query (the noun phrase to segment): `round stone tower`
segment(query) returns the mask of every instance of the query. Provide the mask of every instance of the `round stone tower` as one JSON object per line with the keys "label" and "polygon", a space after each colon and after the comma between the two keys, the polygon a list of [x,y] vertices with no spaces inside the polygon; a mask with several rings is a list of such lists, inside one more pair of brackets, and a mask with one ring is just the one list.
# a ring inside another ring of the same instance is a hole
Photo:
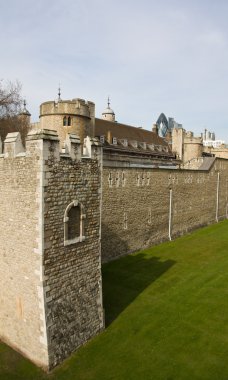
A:
{"label": "round stone tower", "polygon": [[115,115],[114,111],[110,108],[110,100],[108,96],[108,103],[107,107],[102,114],[102,119],[109,121],[115,122]]}
{"label": "round stone tower", "polygon": [[94,137],[95,117],[95,104],[92,102],[83,100],[78,98],[70,100],[61,100],[59,93],[59,99],[56,101],[50,101],[42,103],[40,107],[40,129],[47,129],[56,130],[59,136],[62,146],[65,140],[68,133],[74,133],[80,137],[81,142],[83,142],[85,137],[88,136]]}

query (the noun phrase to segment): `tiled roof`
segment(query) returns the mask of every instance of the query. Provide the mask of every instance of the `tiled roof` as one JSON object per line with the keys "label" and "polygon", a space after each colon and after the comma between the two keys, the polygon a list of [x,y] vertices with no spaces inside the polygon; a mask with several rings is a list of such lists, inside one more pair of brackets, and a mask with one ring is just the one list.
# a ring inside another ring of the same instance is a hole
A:
{"label": "tiled roof", "polygon": [[216,158],[214,157],[205,157],[204,156],[203,161],[202,165],[199,168],[199,170],[208,170],[210,169],[212,165],[215,161]]}
{"label": "tiled roof", "polygon": [[124,139],[141,142],[145,142],[148,144],[163,145],[168,146],[164,139],[156,135],[154,132],[120,123],[108,121],[101,119],[95,118],[95,136],[98,137],[104,135],[105,137],[110,130],[112,137],[119,139]]}
{"label": "tiled roof", "polygon": [[[104,149],[106,150],[119,152],[120,153],[129,154],[133,153],[134,154],[146,156],[156,156],[170,158],[175,158],[169,146],[165,140],[154,133],[154,132],[120,123],[108,121],[101,119],[95,118],[95,136],[100,138],[100,136],[105,136]],[[114,144],[110,143],[110,133],[112,138],[116,138],[118,143]],[[128,143],[126,147],[122,141],[126,139]],[[139,143],[135,145],[134,142]]]}

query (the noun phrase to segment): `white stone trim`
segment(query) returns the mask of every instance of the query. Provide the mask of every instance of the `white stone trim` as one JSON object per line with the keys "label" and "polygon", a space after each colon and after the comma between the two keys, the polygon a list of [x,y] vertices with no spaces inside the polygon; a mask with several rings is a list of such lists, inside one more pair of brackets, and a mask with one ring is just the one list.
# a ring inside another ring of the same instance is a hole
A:
{"label": "white stone trim", "polygon": [[38,222],[37,227],[38,237],[37,241],[39,247],[34,249],[34,254],[38,255],[39,265],[35,272],[35,273],[39,278],[40,285],[37,288],[38,300],[39,304],[40,316],[40,331],[39,341],[42,345],[44,350],[46,363],[47,367],[49,366],[48,347],[48,343],[46,321],[46,304],[44,284],[46,277],[44,274],[43,260],[44,248],[44,179],[45,175],[44,160],[44,144],[45,144],[44,140],[41,140],[39,146],[41,151],[40,154],[40,171],[38,177],[37,199],[37,203],[39,206]]}
{"label": "white stone trim", "polygon": [[[67,246],[73,244],[79,243],[84,241],[85,240],[84,229],[84,221],[86,217],[86,215],[84,212],[84,206],[77,200],[73,200],[66,208],[64,214],[63,223],[64,221],[64,246]],[[69,219],[68,214],[71,208],[73,207],[77,207],[78,205],[80,209],[80,235],[76,237],[73,239],[68,239],[68,223]]]}

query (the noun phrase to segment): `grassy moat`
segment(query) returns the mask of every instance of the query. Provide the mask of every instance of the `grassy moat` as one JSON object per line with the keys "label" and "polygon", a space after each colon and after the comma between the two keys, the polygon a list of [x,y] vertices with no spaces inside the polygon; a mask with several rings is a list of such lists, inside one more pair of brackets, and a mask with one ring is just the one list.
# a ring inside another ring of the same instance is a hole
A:
{"label": "grassy moat", "polygon": [[228,380],[228,220],[197,231],[192,234],[104,265],[103,273],[104,304],[106,315],[106,330],[79,350],[50,374],[46,374],[4,344],[0,344],[0,380],[7,380],[74,380],[191,380]]}

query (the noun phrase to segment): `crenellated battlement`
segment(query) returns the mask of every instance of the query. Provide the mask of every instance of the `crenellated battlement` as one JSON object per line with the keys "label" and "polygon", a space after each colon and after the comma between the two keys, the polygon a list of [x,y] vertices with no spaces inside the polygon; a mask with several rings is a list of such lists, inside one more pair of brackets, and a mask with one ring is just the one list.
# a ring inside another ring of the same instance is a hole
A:
{"label": "crenellated battlement", "polygon": [[85,117],[90,119],[95,116],[94,115],[95,104],[93,102],[78,98],[74,98],[76,99],[68,100],[62,100],[57,102],[53,101],[50,101],[42,103],[40,107],[40,119],[44,116],[51,115],[59,115],[80,116]]}
{"label": "crenellated battlement", "polygon": [[39,128],[44,129],[57,130],[62,146],[63,147],[67,138],[67,134],[71,133],[79,136],[82,145],[86,136],[94,136],[95,116],[95,105],[93,102],[82,100],[84,99],[75,98],[77,99],[69,100],[49,101],[41,104],[40,109],[40,119]]}
{"label": "crenellated battlement", "polygon": [[[79,161],[83,158],[94,158],[99,160],[101,156],[101,145],[98,139],[89,137],[87,135],[82,146],[80,139],[76,134],[68,133],[63,145],[61,143],[57,131],[46,129],[33,129],[27,136],[25,149],[21,140],[21,136],[19,132],[9,133],[3,143],[3,152],[0,150],[1,158],[11,158],[23,156],[30,157],[35,154],[37,155],[37,148],[41,152],[46,160],[49,156],[58,160],[61,158],[70,158],[73,160]],[[1,140],[0,142],[0,147],[2,147]]]}

